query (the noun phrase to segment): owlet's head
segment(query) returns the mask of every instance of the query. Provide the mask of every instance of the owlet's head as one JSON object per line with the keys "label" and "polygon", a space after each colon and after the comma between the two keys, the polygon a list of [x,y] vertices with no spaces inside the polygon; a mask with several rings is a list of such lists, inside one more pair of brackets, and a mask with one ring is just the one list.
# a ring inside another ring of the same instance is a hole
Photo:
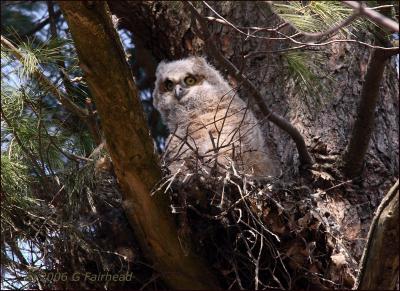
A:
{"label": "owlet's head", "polygon": [[[171,109],[178,104],[183,104],[193,98],[198,97],[201,92],[213,86],[219,86],[223,83],[226,83],[219,73],[202,57],[189,57],[189,58],[168,62],[163,61],[158,66],[156,72],[156,82],[153,94],[153,102],[155,107],[165,116],[165,110]],[[227,83],[226,86],[230,87]]]}

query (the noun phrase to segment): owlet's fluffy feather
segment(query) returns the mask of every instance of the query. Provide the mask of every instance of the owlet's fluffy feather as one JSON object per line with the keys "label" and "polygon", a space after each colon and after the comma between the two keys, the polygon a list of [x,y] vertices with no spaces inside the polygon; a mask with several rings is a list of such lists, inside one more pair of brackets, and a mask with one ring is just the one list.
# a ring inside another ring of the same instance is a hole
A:
{"label": "owlet's fluffy feather", "polygon": [[[157,67],[155,89],[153,93],[154,106],[158,109],[171,134],[168,139],[166,156],[170,171],[175,174],[179,169],[184,173],[190,170],[193,172],[197,169],[218,169],[219,174],[233,165],[235,169],[251,175],[261,177],[273,174],[273,168],[269,158],[260,127],[254,115],[245,103],[230,86],[220,73],[203,58],[199,57],[190,57],[185,59],[169,62],[161,62]],[[197,165],[193,165],[193,160],[198,161]]]}

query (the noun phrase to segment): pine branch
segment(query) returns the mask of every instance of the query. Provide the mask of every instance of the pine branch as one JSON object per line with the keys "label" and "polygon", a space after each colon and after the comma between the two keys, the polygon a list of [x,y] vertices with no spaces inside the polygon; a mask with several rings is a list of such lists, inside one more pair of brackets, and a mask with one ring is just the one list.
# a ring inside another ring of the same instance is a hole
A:
{"label": "pine branch", "polygon": [[[96,117],[93,113],[90,106],[87,106],[87,113],[88,111],[87,120],[87,124],[90,131],[97,146],[101,143],[101,137]],[[65,61],[61,59],[56,62],[59,67],[59,73],[64,85],[66,92],[69,96],[72,96],[72,92],[73,86],[71,81],[68,77],[66,73],[62,70],[66,68]],[[53,1],[47,1],[48,12],[49,14],[51,38],[56,39],[58,36],[57,31],[56,20],[57,16],[54,10],[54,5]],[[88,103],[85,104],[88,105]],[[60,12],[62,11],[57,11]]]}
{"label": "pine branch", "polygon": [[[87,110],[82,108],[78,106],[58,89],[52,82],[48,80],[46,76],[42,73],[38,67],[33,70],[33,75],[42,86],[47,90],[67,109],[71,112],[79,117],[83,120],[87,119],[88,114]],[[23,56],[19,50],[8,40],[3,36],[1,36],[1,44],[5,46],[18,60],[22,62]]]}
{"label": "pine branch", "polygon": [[5,114],[2,107],[0,108],[1,114],[2,116],[7,125],[12,129],[12,132],[17,142],[21,149],[26,155],[30,160],[34,169],[38,175],[44,177],[46,176],[43,168],[41,168],[38,164],[36,159],[34,155],[23,143],[11,122]]}

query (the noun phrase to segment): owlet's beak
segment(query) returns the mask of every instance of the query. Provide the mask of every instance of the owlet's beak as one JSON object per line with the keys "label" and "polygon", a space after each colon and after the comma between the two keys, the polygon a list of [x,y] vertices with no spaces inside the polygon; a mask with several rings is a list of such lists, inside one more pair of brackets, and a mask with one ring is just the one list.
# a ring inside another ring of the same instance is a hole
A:
{"label": "owlet's beak", "polygon": [[174,92],[175,96],[178,100],[182,99],[182,97],[186,94],[186,90],[183,88],[178,84],[177,84],[174,89]]}

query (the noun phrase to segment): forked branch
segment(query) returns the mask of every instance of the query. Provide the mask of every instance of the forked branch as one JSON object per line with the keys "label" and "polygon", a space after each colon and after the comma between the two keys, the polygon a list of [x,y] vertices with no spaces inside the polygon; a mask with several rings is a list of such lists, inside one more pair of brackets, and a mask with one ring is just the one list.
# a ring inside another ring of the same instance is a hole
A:
{"label": "forked branch", "polygon": [[352,7],[354,11],[359,11],[360,16],[364,16],[372,21],[378,25],[392,32],[399,32],[399,24],[393,20],[382,14],[369,8],[364,6],[362,2],[356,1],[343,1],[341,2],[345,4],[348,6]]}

